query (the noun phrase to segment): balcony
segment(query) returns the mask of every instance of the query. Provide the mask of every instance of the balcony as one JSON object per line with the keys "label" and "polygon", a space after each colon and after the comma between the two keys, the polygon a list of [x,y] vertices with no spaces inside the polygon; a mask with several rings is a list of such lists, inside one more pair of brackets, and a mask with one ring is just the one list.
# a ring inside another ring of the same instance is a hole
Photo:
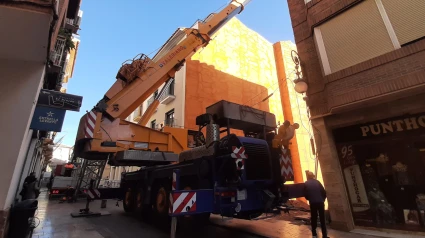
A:
{"label": "balcony", "polygon": [[64,52],[65,45],[66,39],[59,36],[58,37],[55,46],[51,53],[51,59],[53,63],[53,65],[57,67],[61,67],[62,65],[62,58],[63,60],[65,56],[66,58],[66,52]]}
{"label": "balcony", "polygon": [[166,126],[171,127],[175,127],[176,125],[176,120],[173,118],[169,119],[171,118],[167,119],[164,121],[165,125]]}
{"label": "balcony", "polygon": [[79,25],[80,27],[83,11],[79,10],[78,13],[79,14],[74,17],[76,18],[68,18],[68,16],[65,20],[65,28],[70,30],[73,34],[77,34],[78,30],[80,30]]}
{"label": "balcony", "polygon": [[[0,26],[2,38],[1,41],[0,54],[0,58],[4,59],[24,61],[42,62],[46,62],[48,44],[49,28],[53,13],[52,7],[48,4],[52,4],[52,1],[47,1],[35,0],[33,1],[0,1]],[[46,7],[42,7],[34,6],[34,3],[41,3],[48,6]]]}
{"label": "balcony", "polygon": [[159,100],[161,104],[165,104],[166,105],[173,101],[176,97],[174,94],[174,84],[175,86],[174,80],[169,86],[165,93],[161,96]]}
{"label": "balcony", "polygon": [[173,101],[176,97],[177,96],[173,95],[167,93],[163,95],[160,99],[160,103],[163,104],[167,105],[168,104]]}

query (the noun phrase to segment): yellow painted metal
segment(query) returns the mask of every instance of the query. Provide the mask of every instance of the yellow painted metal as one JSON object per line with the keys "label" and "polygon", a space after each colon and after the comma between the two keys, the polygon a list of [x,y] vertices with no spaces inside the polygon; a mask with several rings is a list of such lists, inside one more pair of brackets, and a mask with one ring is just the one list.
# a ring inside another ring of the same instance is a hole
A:
{"label": "yellow painted metal", "polygon": [[[78,132],[76,140],[78,144],[84,143],[84,148],[82,152],[76,146],[76,153],[81,154],[85,152],[90,152],[113,153],[124,150],[133,149],[141,149],[136,147],[136,143],[147,143],[149,149],[179,153],[187,148],[187,130],[181,129],[163,128],[163,132],[144,127],[147,116],[138,125],[124,120],[164,83],[175,76],[176,71],[180,69],[186,58],[190,57],[199,49],[207,45],[211,40],[210,35],[225,24],[230,17],[240,13],[243,9],[243,5],[237,1],[233,1],[219,12],[210,16],[205,23],[200,21],[197,29],[185,28],[186,37],[178,44],[166,54],[155,62],[146,57],[132,62],[121,67],[116,81],[107,92],[105,95],[106,110],[103,114],[98,111],[92,139],[86,139],[85,134],[86,127],[85,122],[86,115],[81,118]],[[121,80],[123,75],[132,76],[125,81]],[[138,71],[129,71],[127,67],[134,68]],[[114,143],[108,143],[108,147],[101,144],[109,141]],[[151,105],[153,109],[149,109],[154,111],[156,105]],[[159,105],[159,101],[153,102]]]}
{"label": "yellow painted metal", "polygon": [[157,108],[158,108],[160,102],[158,101],[160,100],[154,100],[149,106],[142,116],[140,120],[138,122],[139,125],[145,126],[149,121],[152,116]]}

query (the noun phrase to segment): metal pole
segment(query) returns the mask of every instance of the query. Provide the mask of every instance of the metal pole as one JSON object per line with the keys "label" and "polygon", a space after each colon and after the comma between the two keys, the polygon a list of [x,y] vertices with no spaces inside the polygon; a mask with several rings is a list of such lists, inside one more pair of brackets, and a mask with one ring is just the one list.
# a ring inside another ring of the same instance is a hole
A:
{"label": "metal pole", "polygon": [[170,238],[175,238],[176,236],[177,221],[177,217],[172,217],[171,226],[171,231]]}
{"label": "metal pole", "polygon": [[[175,169],[173,172],[172,184],[171,189],[172,187],[172,191],[181,189],[180,188],[180,171],[179,169]],[[176,237],[177,221],[177,217],[172,217],[171,226],[171,231],[170,236],[171,238],[175,238]],[[173,211],[173,207],[171,207],[170,209],[171,213]],[[173,206],[172,202],[169,206]],[[173,194],[170,194],[170,198],[172,195]]]}

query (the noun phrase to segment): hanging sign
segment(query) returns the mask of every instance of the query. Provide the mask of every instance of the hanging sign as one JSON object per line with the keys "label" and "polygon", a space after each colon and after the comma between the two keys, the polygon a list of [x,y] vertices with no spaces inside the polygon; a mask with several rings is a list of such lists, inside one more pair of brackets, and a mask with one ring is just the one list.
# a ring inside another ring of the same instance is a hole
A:
{"label": "hanging sign", "polygon": [[75,95],[68,94],[49,90],[41,89],[38,99],[37,104],[37,106],[41,106],[55,108],[59,108],[64,110],[79,111],[81,106],[83,97]]}
{"label": "hanging sign", "polygon": [[50,131],[59,132],[61,131],[66,111],[61,109],[45,107],[40,106],[36,106],[30,127],[30,129],[45,131]]}

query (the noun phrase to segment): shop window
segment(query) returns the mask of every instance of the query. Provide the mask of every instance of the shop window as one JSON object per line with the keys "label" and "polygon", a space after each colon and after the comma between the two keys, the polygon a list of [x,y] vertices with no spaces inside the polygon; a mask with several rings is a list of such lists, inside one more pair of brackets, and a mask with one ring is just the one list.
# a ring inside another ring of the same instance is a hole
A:
{"label": "shop window", "polygon": [[359,125],[334,130],[334,137],[351,206],[354,220],[357,226],[370,226],[382,228],[416,231],[425,231],[425,114],[400,117]]}

